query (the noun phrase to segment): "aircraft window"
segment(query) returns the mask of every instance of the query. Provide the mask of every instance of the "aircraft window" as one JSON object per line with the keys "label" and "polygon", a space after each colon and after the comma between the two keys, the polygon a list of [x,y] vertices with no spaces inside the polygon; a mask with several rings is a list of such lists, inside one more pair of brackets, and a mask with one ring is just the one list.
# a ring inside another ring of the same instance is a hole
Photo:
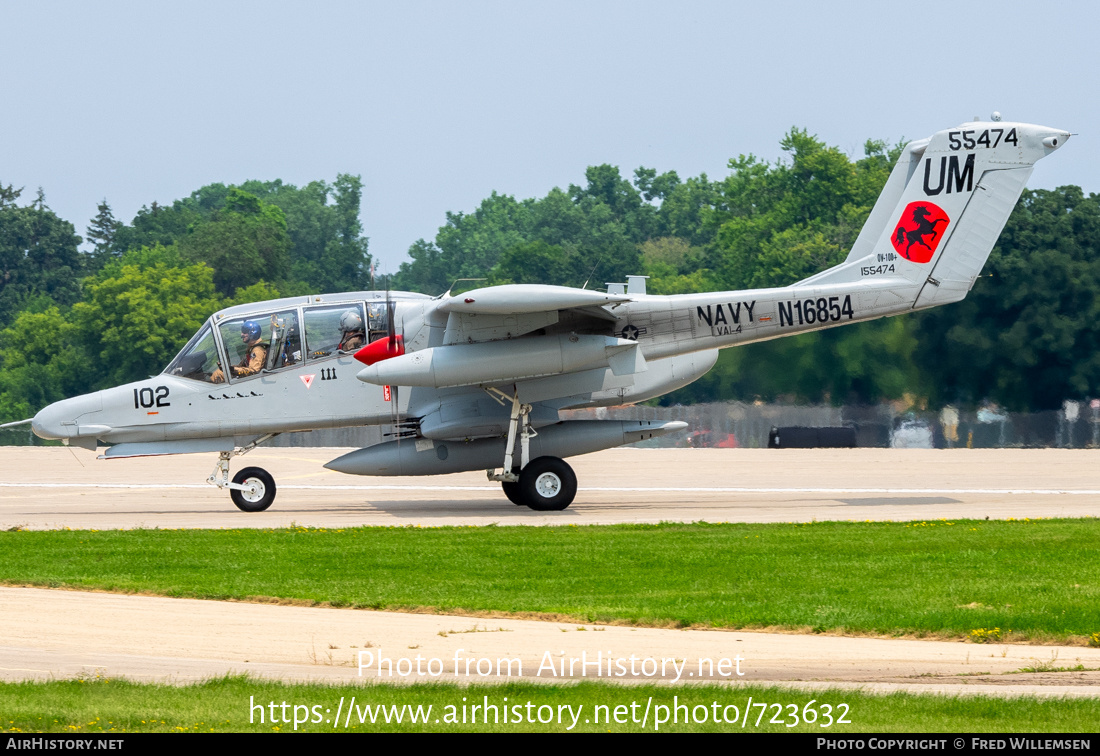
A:
{"label": "aircraft window", "polygon": [[371,342],[388,335],[388,309],[385,302],[376,302],[368,305],[369,309],[369,341]]}
{"label": "aircraft window", "polygon": [[272,345],[267,358],[267,369],[274,370],[294,365],[302,361],[303,354],[299,324],[297,311],[285,311],[271,316],[272,334]]}
{"label": "aircraft window", "polygon": [[163,373],[210,382],[211,376],[217,369],[218,356],[212,329],[208,326],[204,326],[188,343],[180,353],[165,370]]}
{"label": "aircraft window", "polygon": [[[302,353],[297,311],[292,310],[260,314],[224,321],[219,326],[223,345],[226,351],[230,378],[245,378],[256,375],[265,370],[275,370],[295,364],[302,360]],[[210,378],[216,383],[225,381],[225,372],[220,365]]]}
{"label": "aircraft window", "polygon": [[304,309],[304,326],[308,359],[320,359],[339,353],[353,353],[367,341],[364,326],[364,313],[362,303],[318,307]]}

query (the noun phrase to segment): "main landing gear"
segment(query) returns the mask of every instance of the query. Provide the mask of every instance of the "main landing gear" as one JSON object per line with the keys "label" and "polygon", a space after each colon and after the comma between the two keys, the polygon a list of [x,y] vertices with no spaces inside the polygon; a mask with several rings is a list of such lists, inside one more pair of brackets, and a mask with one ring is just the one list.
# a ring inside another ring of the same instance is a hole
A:
{"label": "main landing gear", "polygon": [[[504,462],[501,472],[487,471],[488,479],[501,482],[503,490],[508,499],[517,505],[526,506],[537,511],[558,511],[566,509],[574,500],[577,489],[577,478],[571,467],[559,457],[545,456],[530,460],[530,439],[538,434],[530,425],[531,405],[520,403],[518,396],[509,397],[495,388],[486,390],[502,403],[510,399],[512,403]],[[520,439],[520,465],[514,466],[513,460],[517,431]]]}
{"label": "main landing gear", "polygon": [[[571,467],[562,459],[550,456],[543,456],[533,460],[521,470],[518,481],[514,483],[502,482],[502,486],[514,485],[520,502],[537,511],[562,511],[571,504],[577,492],[577,478]],[[509,491],[505,488],[506,496]],[[509,496],[512,501],[517,501]]]}
{"label": "main landing gear", "polygon": [[222,489],[229,489],[231,500],[241,510],[247,512],[259,512],[270,508],[276,494],[276,486],[273,477],[264,469],[257,467],[245,467],[234,475],[230,483],[229,478],[229,462],[232,457],[244,454],[278,434],[268,434],[237,450],[220,452],[219,461],[206,481]]}

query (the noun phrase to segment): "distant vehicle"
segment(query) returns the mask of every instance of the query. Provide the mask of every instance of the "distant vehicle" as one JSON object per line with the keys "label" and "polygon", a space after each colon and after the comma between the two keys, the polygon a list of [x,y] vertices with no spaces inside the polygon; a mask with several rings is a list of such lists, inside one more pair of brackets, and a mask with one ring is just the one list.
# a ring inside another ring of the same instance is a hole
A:
{"label": "distant vehicle", "polygon": [[977,421],[984,424],[1001,423],[1007,421],[1008,417],[1004,412],[993,406],[983,406],[977,411],[976,416]]}
{"label": "distant vehicle", "polygon": [[901,421],[891,434],[891,448],[912,449],[934,449],[934,435],[933,430],[927,422],[913,418]]}
{"label": "distant vehicle", "polygon": [[906,146],[845,262],[787,287],[671,296],[647,295],[644,276],[609,285],[605,291],[538,285],[499,286],[434,297],[405,293],[360,292],[289,298],[228,308],[214,314],[159,376],[51,404],[29,421],[36,435],[91,449],[107,443],[106,459],[216,451],[220,458],[208,481],[227,490],[240,510],[259,511],[269,507],[277,493],[274,478],[262,468],[246,467],[229,479],[229,460],[282,433],[332,427],[389,425],[389,441],[340,456],[324,465],[339,472],[367,475],[426,475],[485,469],[511,501],[539,510],[562,510],[575,499],[577,476],[563,458],[626,444],[683,429],[684,422],[559,421],[559,410],[637,403],[688,385],[714,366],[719,349],[923,309],[962,300],[974,283],[1037,160],[1059,148],[1071,135],[1064,131],[1025,123],[969,122]]}
{"label": "distant vehicle", "polygon": [[700,429],[689,434],[686,440],[688,446],[695,448],[738,448],[739,445],[734,434],[730,433],[720,433],[714,432],[709,429]]}

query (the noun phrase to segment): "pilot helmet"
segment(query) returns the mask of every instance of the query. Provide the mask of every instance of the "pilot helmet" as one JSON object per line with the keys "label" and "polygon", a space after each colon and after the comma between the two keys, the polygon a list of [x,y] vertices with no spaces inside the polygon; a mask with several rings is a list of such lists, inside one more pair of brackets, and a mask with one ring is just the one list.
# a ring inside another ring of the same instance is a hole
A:
{"label": "pilot helmet", "polygon": [[363,331],[363,321],[357,310],[347,310],[341,315],[340,322],[340,328],[343,333]]}
{"label": "pilot helmet", "polygon": [[259,338],[261,334],[261,327],[257,322],[250,320],[245,320],[241,326],[241,330],[242,340],[250,342]]}

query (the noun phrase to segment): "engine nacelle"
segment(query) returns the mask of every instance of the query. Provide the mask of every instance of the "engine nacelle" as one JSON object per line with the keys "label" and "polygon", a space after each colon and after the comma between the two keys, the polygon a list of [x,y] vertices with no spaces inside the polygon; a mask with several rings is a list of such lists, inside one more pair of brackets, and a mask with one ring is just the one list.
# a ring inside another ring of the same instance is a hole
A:
{"label": "engine nacelle", "polygon": [[637,342],[606,336],[561,334],[482,343],[433,347],[383,360],[360,371],[356,378],[370,384],[441,388],[485,384],[498,385],[532,378],[570,373],[593,368],[610,366],[616,374],[628,374],[645,369],[644,360],[639,359]]}

